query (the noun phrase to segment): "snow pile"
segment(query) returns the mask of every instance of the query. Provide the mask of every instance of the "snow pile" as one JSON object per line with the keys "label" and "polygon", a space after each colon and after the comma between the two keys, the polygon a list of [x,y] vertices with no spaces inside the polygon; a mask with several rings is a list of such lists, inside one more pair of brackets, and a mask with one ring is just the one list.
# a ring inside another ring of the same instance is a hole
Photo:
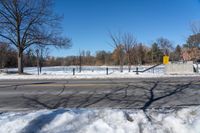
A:
{"label": "snow pile", "polygon": [[70,74],[66,75],[56,75],[52,74],[38,75],[28,75],[10,74],[0,74],[0,80],[45,80],[43,79],[47,80],[66,79],[107,79],[124,78],[150,78],[173,77],[200,77],[200,75],[195,75],[197,74],[191,75],[172,75],[156,74],[152,74],[144,73],[137,75],[135,73],[131,73],[125,72],[127,73],[123,72],[125,73],[115,73],[110,75],[95,73],[91,74],[87,73],[81,73],[74,75]]}
{"label": "snow pile", "polygon": [[[72,110],[66,109],[48,110],[44,110],[28,113],[4,113],[0,115],[0,132],[3,133],[39,133],[142,133],[200,133],[200,107],[191,107],[177,111],[172,110],[168,112],[162,113],[164,112],[150,110],[147,112],[148,116],[151,116],[151,121],[149,121],[143,111],[139,110],[112,110],[108,109],[102,110]],[[128,119],[126,118],[131,117]]]}

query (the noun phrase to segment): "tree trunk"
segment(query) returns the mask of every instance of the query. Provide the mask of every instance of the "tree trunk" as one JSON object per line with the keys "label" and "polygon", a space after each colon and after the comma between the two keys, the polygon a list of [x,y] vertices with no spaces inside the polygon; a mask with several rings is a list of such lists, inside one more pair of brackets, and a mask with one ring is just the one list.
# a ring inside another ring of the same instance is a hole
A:
{"label": "tree trunk", "polygon": [[79,71],[81,74],[82,68],[82,58],[80,54],[79,61]]}
{"label": "tree trunk", "polygon": [[121,63],[120,67],[120,71],[122,74],[123,70],[123,65]]}
{"label": "tree trunk", "polygon": [[129,62],[128,64],[128,72],[132,71],[131,70],[131,66]]}
{"label": "tree trunk", "polygon": [[19,49],[18,52],[18,58],[17,56],[18,60],[18,73],[21,74],[23,73],[23,50]]}
{"label": "tree trunk", "polygon": [[128,55],[128,72],[132,71],[131,70],[131,66],[130,55]]}
{"label": "tree trunk", "polygon": [[120,61],[120,72],[123,72],[123,58],[121,56]]}

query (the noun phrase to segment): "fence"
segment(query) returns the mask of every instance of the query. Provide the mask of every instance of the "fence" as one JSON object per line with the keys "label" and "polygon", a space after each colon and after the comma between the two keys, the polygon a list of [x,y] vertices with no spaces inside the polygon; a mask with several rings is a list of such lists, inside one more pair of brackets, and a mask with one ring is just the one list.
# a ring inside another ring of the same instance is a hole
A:
{"label": "fence", "polygon": [[[70,74],[74,75],[83,73],[88,74],[99,74],[110,75],[114,73],[121,73],[120,70],[120,67],[118,66],[82,66],[81,71],[80,73],[79,68],[79,66],[57,66],[53,67],[43,67],[42,69],[42,73],[40,74],[57,74],[55,75],[64,74]],[[157,74],[157,73],[162,74],[164,73],[164,67],[165,66],[161,65],[157,67],[152,69],[147,69],[151,67],[152,66],[132,66],[131,69],[130,73],[135,73],[136,68],[138,68],[138,71],[145,71],[142,73],[146,73]],[[32,74],[37,74],[37,67],[25,67],[24,70],[24,72]],[[129,73],[129,69],[128,66],[125,66],[124,65],[122,74],[123,73]],[[10,71],[17,71],[17,68],[5,69],[9,72]]]}

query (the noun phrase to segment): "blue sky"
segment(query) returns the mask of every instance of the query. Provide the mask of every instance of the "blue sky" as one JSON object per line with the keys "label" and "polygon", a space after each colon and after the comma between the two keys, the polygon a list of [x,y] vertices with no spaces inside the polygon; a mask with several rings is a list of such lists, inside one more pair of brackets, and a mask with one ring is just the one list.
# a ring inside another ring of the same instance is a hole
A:
{"label": "blue sky", "polygon": [[90,50],[94,55],[95,51],[101,50],[112,51],[113,49],[109,44],[111,41],[108,32],[110,31],[114,33],[119,32],[130,32],[136,37],[138,41],[149,45],[155,40],[160,37],[164,37],[169,39],[175,44],[182,44],[186,41],[187,36],[191,34],[190,23],[200,20],[200,0],[55,0],[55,12],[64,15],[64,19],[62,23],[63,30],[63,34],[72,38],[73,44],[73,48],[66,50],[58,50],[54,49],[51,51],[51,55],[58,56],[77,55],[79,52],[79,50]]}

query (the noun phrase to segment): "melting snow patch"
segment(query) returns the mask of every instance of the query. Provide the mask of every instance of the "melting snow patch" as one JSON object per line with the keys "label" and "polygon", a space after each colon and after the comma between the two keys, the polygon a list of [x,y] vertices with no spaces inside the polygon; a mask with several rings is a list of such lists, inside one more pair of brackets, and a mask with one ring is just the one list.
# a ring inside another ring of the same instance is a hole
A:
{"label": "melting snow patch", "polygon": [[[67,109],[47,110],[43,110],[32,112],[11,113],[11,112],[0,114],[0,132],[3,133],[58,133],[142,133],[200,133],[200,107],[191,107],[176,111],[172,110],[166,112],[162,112],[153,110],[148,110],[147,115],[151,118],[151,122],[142,110],[113,110],[109,109],[101,110],[85,110],[81,109],[79,110]],[[127,115],[133,119],[131,121],[127,119]]]}

